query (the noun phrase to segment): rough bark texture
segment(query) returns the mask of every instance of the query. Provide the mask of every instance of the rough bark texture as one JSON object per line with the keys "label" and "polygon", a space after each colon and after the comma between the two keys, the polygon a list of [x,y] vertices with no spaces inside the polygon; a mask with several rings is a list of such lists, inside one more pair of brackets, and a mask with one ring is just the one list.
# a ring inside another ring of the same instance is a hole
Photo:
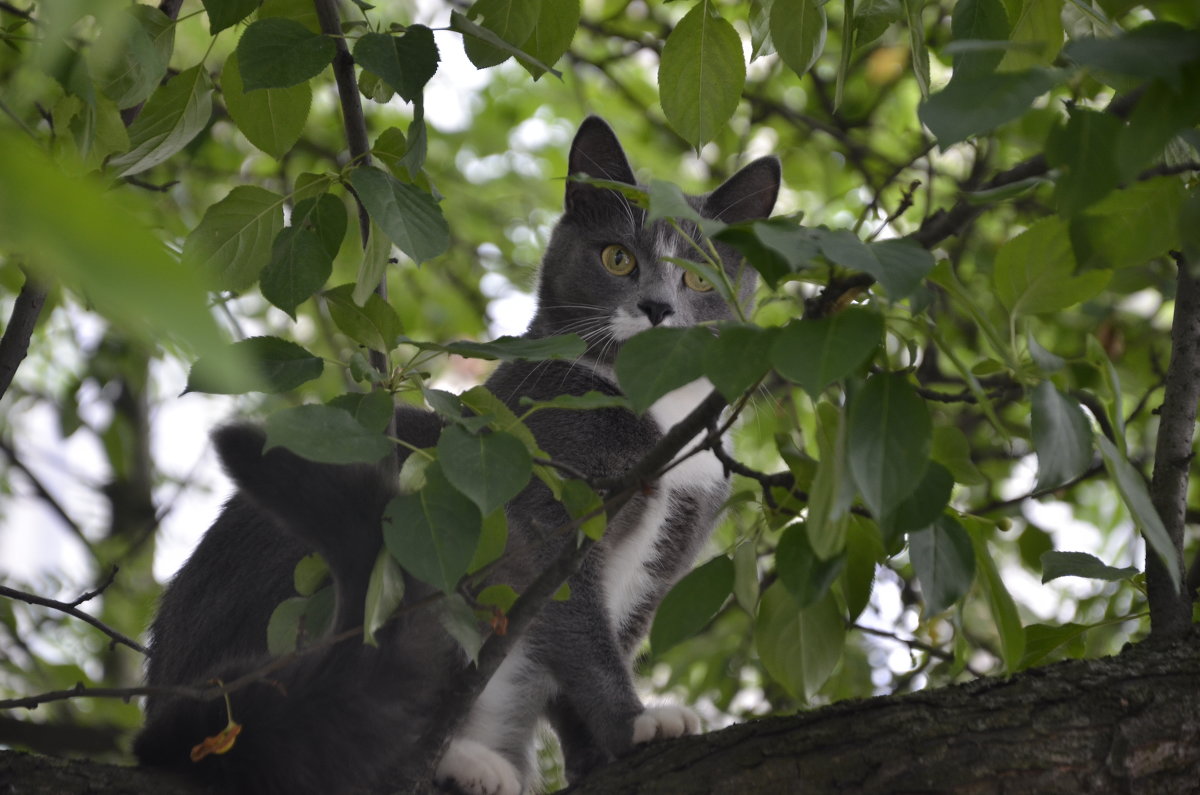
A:
{"label": "rough bark texture", "polygon": [[[994,678],[940,690],[839,704],[795,717],[764,719],[701,736],[654,744],[590,777],[570,790],[571,795],[680,793],[851,793],[940,792],[971,793],[1200,793],[1200,632],[1195,628],[1170,645],[1141,644],[1114,658],[1060,663],[1006,679]],[[210,792],[156,772],[0,751],[0,794],[141,793],[196,795]]]}

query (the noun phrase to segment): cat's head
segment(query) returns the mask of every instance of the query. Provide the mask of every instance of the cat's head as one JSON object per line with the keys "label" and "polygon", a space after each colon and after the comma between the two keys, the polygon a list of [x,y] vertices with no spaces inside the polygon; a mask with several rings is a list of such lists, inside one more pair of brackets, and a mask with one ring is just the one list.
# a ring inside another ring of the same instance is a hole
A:
{"label": "cat's head", "polygon": [[[734,317],[734,312],[710,285],[690,274],[668,258],[696,260],[700,257],[686,239],[663,220],[646,225],[644,211],[629,203],[619,192],[568,179],[564,214],[555,228],[542,265],[538,293],[538,310],[530,330],[536,336],[576,332],[588,342],[590,356],[611,362],[622,342],[651,326],[681,327]],[[780,164],[773,156],[751,162],[708,195],[686,197],[702,216],[731,223],[768,217],[780,186]],[[581,126],[570,149],[569,173],[633,185],[637,184],[625,154],[612,129],[598,117],[588,117]],[[717,243],[716,248],[743,307],[749,306],[757,275],[731,247]],[[692,224],[680,224],[686,232],[700,239]]]}

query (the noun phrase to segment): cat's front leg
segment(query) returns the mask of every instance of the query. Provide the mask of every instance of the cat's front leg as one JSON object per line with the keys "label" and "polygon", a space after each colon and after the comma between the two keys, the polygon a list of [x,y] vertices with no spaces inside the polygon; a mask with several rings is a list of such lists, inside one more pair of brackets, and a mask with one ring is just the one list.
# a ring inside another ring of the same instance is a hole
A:
{"label": "cat's front leg", "polygon": [[482,743],[469,739],[459,737],[451,741],[438,765],[435,777],[439,785],[451,788],[466,795],[520,795],[523,791],[518,771],[508,760]]}
{"label": "cat's front leg", "polygon": [[672,738],[701,733],[701,723],[697,714],[690,707],[675,705],[647,706],[633,722],[632,742],[636,745],[660,739]]}

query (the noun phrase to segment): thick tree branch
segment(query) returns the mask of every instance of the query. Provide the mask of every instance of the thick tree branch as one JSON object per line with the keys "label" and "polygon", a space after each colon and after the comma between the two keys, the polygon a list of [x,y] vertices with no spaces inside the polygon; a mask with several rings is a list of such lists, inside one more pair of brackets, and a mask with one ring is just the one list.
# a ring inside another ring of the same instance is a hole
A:
{"label": "thick tree branch", "polygon": [[27,274],[26,280],[14,304],[9,323],[0,339],[0,399],[4,395],[11,384],[17,369],[26,356],[32,334],[45,302],[47,290]]}
{"label": "thick tree branch", "polygon": [[[1150,492],[1153,504],[1162,520],[1178,557],[1178,578],[1186,583],[1186,573],[1183,567],[1183,540],[1190,470],[1194,454],[1192,449],[1200,390],[1200,280],[1182,256],[1179,260],[1176,298],[1172,326],[1172,349],[1165,384]],[[1152,638],[1171,639],[1185,632],[1191,623],[1191,596],[1173,584],[1170,573],[1158,555],[1148,550],[1146,559],[1147,591],[1151,615]]]}
{"label": "thick tree branch", "polygon": [[798,715],[750,721],[710,734],[654,743],[595,773],[566,791],[575,795],[630,795],[780,793],[853,793],[865,795],[901,792],[971,793],[1102,792],[1193,793],[1200,771],[1200,635],[1194,632],[1165,648],[1133,647],[1118,657],[1061,663],[1008,678],[984,678],[967,684],[903,695],[844,702]]}
{"label": "thick tree branch", "polygon": [[[362,104],[355,72],[355,64],[342,31],[340,14],[337,5],[337,0],[313,0],[322,32],[336,43],[336,52],[332,63],[351,162],[364,166],[371,163],[371,149]],[[355,200],[357,204],[361,246],[365,249],[368,244],[371,224],[369,215],[360,198],[355,193]],[[370,363],[377,371],[386,374],[390,368],[385,351],[370,350]],[[387,297],[386,276],[375,287],[375,292],[386,301]],[[396,437],[396,422],[393,415],[386,430],[387,436]]]}
{"label": "thick tree branch", "polygon": [[[754,720],[704,735],[652,743],[593,773],[567,791],[576,795],[664,795],[718,793],[854,793],[862,795],[902,792],[972,793],[1101,792],[1178,793],[1194,791],[1200,772],[1200,635],[1193,631],[1162,647],[1134,646],[1116,657],[1059,663],[1006,678],[985,678],[966,684],[915,693],[844,702],[792,716]],[[19,781],[17,791],[31,793],[91,792],[95,795],[208,794],[210,790],[172,773],[0,751],[0,785]]]}

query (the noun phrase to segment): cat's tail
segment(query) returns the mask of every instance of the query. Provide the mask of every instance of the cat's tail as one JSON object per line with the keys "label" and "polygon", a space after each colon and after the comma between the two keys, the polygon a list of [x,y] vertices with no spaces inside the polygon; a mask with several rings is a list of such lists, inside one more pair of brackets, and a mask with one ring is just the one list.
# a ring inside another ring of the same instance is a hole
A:
{"label": "cat's tail", "polygon": [[[188,775],[240,793],[334,793],[371,785],[403,766],[403,750],[412,748],[436,707],[438,690],[424,669],[452,649],[435,620],[416,612],[392,623],[381,636],[379,648],[364,645],[361,633],[333,645],[328,637],[315,639],[307,651],[273,660],[269,655],[245,656],[214,665],[205,677],[228,684],[249,674],[253,682],[230,693],[228,710],[224,698],[205,700],[167,693],[152,696],[146,723],[134,746],[141,763],[186,771]],[[346,633],[362,624],[364,599],[373,563],[381,546],[381,517],[387,502],[396,489],[385,467],[328,465],[309,461],[281,448],[265,449],[265,434],[255,426],[232,425],[216,431],[214,440],[220,459],[242,495],[280,527],[320,552],[330,566],[338,605],[332,633]],[[221,733],[232,720],[242,727],[227,749],[222,750]],[[206,738],[215,738],[210,753],[202,753]],[[210,586],[221,589],[219,577]]]}

